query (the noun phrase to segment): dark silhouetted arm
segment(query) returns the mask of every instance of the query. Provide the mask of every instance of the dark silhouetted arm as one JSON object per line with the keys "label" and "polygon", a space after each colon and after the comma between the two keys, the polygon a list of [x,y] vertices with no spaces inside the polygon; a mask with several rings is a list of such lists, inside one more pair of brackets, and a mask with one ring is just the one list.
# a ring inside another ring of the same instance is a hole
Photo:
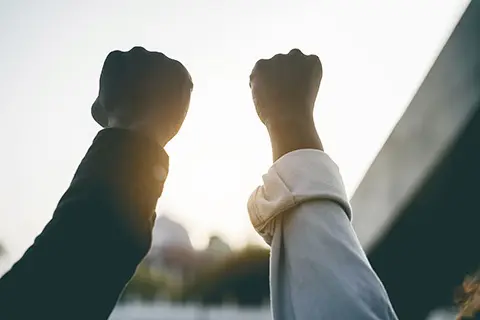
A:
{"label": "dark silhouetted arm", "polygon": [[[122,129],[105,129],[98,134],[79,167],[70,186],[59,202],[52,219],[24,255],[0,281],[0,319],[107,319],[123,289],[150,248],[152,229],[155,217],[155,207],[163,188],[163,181],[168,170],[168,156],[156,143],[138,134]],[[162,168],[165,174],[161,177]]]}

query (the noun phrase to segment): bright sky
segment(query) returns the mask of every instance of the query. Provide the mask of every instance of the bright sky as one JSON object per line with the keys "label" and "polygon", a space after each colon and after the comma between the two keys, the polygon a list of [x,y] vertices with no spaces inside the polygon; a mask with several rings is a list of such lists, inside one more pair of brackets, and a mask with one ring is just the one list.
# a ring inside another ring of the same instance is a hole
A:
{"label": "bright sky", "polygon": [[90,117],[90,107],[98,92],[98,78],[104,59],[110,50],[127,50],[136,45],[162,52],[182,62],[192,74],[195,86],[189,115],[180,133],[167,147],[171,160],[170,176],[158,208],[159,213],[165,211],[188,228],[195,246],[203,247],[212,231],[221,235],[236,247],[258,239],[250,226],[246,210],[246,200],[271,163],[269,141],[264,129],[256,117],[248,86],[248,76],[256,60],[298,47],[306,53],[319,54],[324,66],[324,76],[316,106],[316,122],[327,151],[340,166],[349,194],[353,192],[371,162],[404,110],[469,1],[465,0],[366,0],[226,1],[216,0],[136,1],[0,0],[0,114],[2,121],[0,141],[3,150],[0,162],[0,239],[10,252],[9,264],[27,248],[49,219],[60,197],[67,187],[76,168],[99,128]]}

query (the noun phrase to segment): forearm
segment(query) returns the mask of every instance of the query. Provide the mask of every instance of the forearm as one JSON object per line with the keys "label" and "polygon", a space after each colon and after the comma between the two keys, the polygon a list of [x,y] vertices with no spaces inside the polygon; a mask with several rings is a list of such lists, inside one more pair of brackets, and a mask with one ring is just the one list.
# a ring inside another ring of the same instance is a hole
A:
{"label": "forearm", "polygon": [[163,162],[163,166],[168,166],[168,158],[162,156],[156,144],[124,130],[108,129],[98,136],[80,166],[69,188],[60,201],[52,219],[25,254],[0,281],[0,304],[3,315],[8,314],[13,319],[30,317],[29,311],[43,319],[65,319],[73,312],[88,319],[93,313],[97,319],[107,319],[125,285],[133,274],[138,264],[149,249],[156,202],[161,192],[163,182],[155,180],[153,173],[155,166]]}
{"label": "forearm", "polygon": [[272,120],[266,124],[270,139],[272,148],[273,161],[276,161],[284,155],[296,150],[309,149],[323,150],[323,146],[320,138],[318,134],[314,123],[313,116],[305,116],[300,119],[290,118],[283,119],[279,118]]}

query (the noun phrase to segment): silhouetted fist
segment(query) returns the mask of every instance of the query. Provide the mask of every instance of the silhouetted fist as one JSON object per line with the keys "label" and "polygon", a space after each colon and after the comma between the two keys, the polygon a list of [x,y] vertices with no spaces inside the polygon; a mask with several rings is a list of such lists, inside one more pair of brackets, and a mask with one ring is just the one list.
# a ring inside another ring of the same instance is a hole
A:
{"label": "silhouetted fist", "polygon": [[186,116],[190,100],[190,96],[193,86],[190,75],[185,67],[179,62],[169,58],[161,53],[148,51],[141,47],[134,47],[129,52],[114,51],[109,54],[104,63],[100,78],[100,86],[99,95],[92,107],[92,114],[95,120],[103,127],[117,127],[138,130],[152,137],[159,143],[164,145],[177,134]]}
{"label": "silhouetted fist", "polygon": [[305,117],[312,118],[314,105],[319,88],[322,76],[322,65],[317,55],[304,55],[299,49],[293,49],[287,54],[278,54],[267,60],[259,60],[254,67],[250,77],[250,85],[255,106],[258,115],[263,123],[267,125],[272,122],[295,119],[300,119],[300,121]]}

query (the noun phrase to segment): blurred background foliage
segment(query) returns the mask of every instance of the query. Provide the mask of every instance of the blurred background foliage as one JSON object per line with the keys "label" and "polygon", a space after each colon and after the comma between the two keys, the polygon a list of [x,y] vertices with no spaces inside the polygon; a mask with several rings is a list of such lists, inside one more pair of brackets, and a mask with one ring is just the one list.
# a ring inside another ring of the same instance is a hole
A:
{"label": "blurred background foliage", "polygon": [[233,251],[222,259],[199,264],[195,267],[191,276],[183,283],[171,278],[163,272],[147,266],[143,262],[138,268],[134,276],[122,294],[120,302],[125,303],[133,301],[151,302],[161,300],[180,303],[196,302],[205,305],[219,305],[225,303],[233,303],[243,306],[259,306],[269,302],[269,250],[261,247],[249,246],[239,251]]}

